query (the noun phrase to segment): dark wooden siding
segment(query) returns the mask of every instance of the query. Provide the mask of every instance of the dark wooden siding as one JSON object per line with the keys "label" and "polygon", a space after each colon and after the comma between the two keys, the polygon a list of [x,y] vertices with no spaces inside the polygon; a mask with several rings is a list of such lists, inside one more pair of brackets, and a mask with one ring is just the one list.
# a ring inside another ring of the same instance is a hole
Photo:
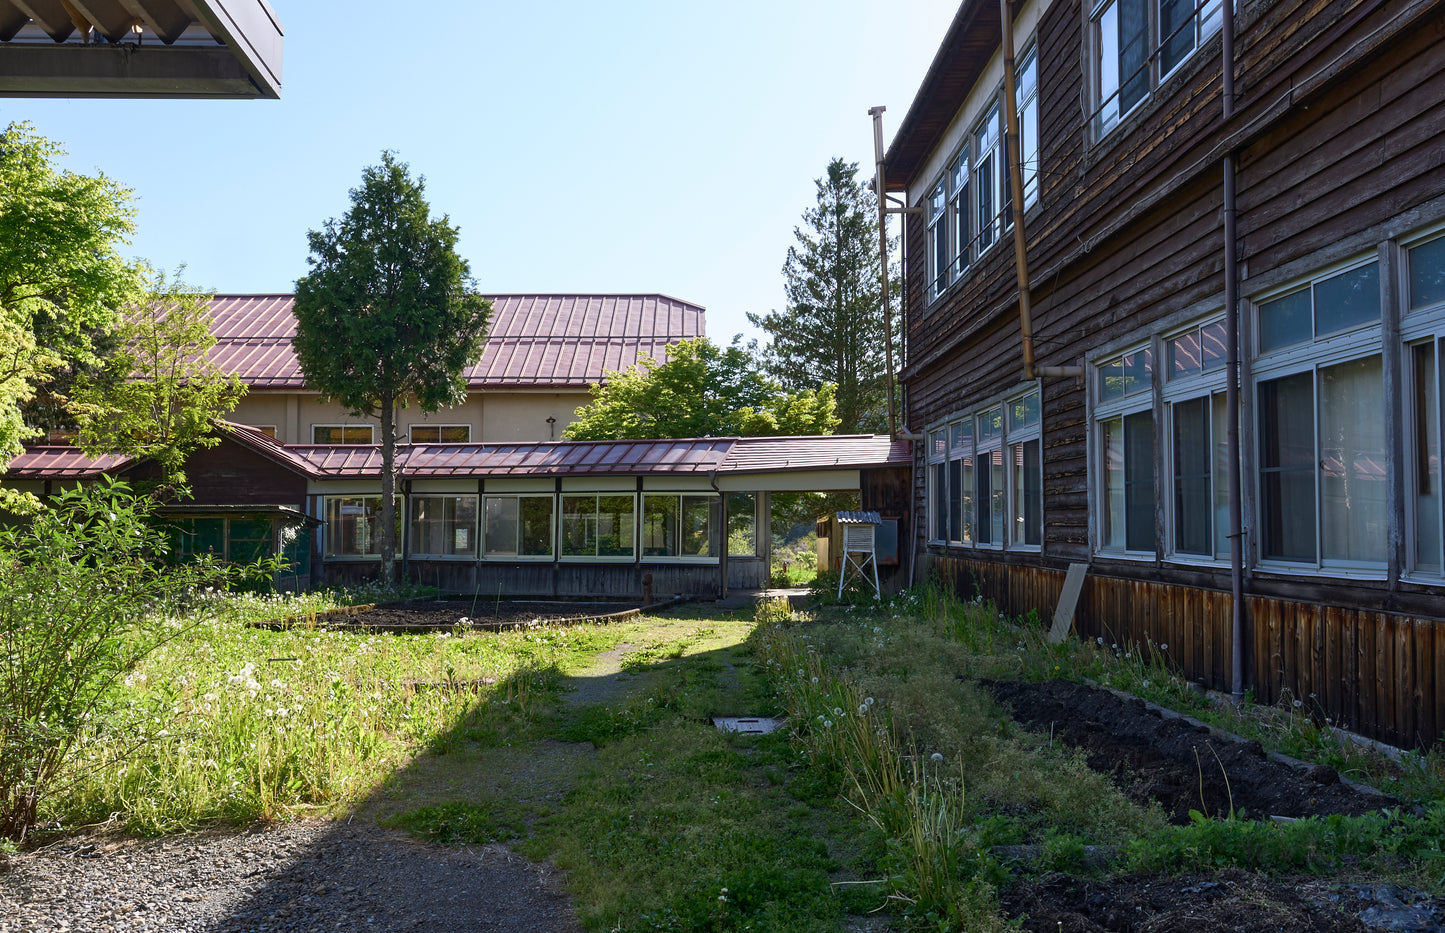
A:
{"label": "dark wooden siding", "polygon": [[[1253,623],[1249,682],[1258,703],[1300,702],[1302,710],[1318,718],[1405,748],[1427,747],[1440,740],[1445,724],[1445,623],[1428,618],[1256,595],[1246,600]],[[1231,598],[1228,591],[1089,573],[1076,612],[1075,634],[1084,639],[1101,638],[1107,646],[1151,646],[1190,679],[1222,692],[1231,689]],[[1052,568],[1009,565],[993,561],[934,557],[929,560],[929,571],[964,595],[983,594],[1008,615],[1023,616],[1036,609],[1047,626],[1062,589],[1064,572]]]}
{"label": "dark wooden siding", "polygon": [[[188,459],[185,467],[193,497],[186,504],[221,504],[242,505],[265,504],[287,505],[305,511],[307,481],[305,477],[223,436],[217,447],[195,451]],[[154,462],[144,461],[125,472],[128,479],[145,481],[157,479],[159,474]]]}

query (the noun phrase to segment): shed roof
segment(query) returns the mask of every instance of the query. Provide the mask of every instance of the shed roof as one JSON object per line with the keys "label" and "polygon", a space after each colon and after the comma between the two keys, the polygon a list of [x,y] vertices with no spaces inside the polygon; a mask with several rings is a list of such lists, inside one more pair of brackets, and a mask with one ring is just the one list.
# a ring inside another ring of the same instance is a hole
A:
{"label": "shed roof", "polygon": [[[603,379],[606,373],[626,369],[645,356],[660,358],[669,344],[705,334],[705,312],[702,307],[663,295],[494,295],[491,321],[480,361],[466,372],[469,389],[522,388],[584,388]],[[252,389],[303,389],[305,384],[291,344],[295,333],[294,296],[287,294],[263,295],[217,295],[211,303],[212,329],[218,341],[209,358],[224,371],[236,373]]]}
{"label": "shed roof", "polygon": [[0,97],[279,98],[283,36],[282,24],[264,0],[0,0]]}
{"label": "shed roof", "polygon": [[[397,452],[398,471],[408,477],[530,475],[758,474],[810,470],[838,470],[911,465],[912,459],[908,442],[872,435],[813,436],[509,443],[399,445]],[[232,439],[311,479],[379,477],[382,456],[378,445],[283,445],[247,426],[226,423],[222,426]],[[89,457],[76,447],[29,447],[4,470],[5,479],[91,478],[134,462],[129,458],[113,456]]]}

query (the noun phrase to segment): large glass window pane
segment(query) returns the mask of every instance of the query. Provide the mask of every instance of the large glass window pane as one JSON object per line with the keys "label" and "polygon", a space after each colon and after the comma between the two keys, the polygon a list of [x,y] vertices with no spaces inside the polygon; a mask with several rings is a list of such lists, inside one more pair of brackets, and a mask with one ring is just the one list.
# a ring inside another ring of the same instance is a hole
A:
{"label": "large glass window pane", "polygon": [[1325,560],[1384,562],[1386,558],[1386,453],[1382,358],[1375,356],[1319,369],[1321,403],[1319,408],[1320,432],[1322,551]]}
{"label": "large glass window pane", "polygon": [[940,462],[933,465],[931,487],[932,519],[932,539],[938,541],[946,540],[948,531],[948,490],[947,463]]}
{"label": "large glass window pane", "polygon": [[973,459],[973,454],[967,454],[961,460],[960,480],[961,498],[961,521],[962,541],[966,544],[972,544],[974,540],[975,517],[974,512],[974,491],[975,485]]}
{"label": "large glass window pane", "polygon": [[1158,0],[1160,49],[1160,72],[1167,75],[1192,52],[1195,46],[1196,30],[1193,0]]}
{"label": "large glass window pane", "polygon": [[1318,282],[1314,285],[1315,333],[1320,336],[1338,332],[1366,323],[1379,321],[1381,317],[1381,298],[1377,263],[1373,262]]}
{"label": "large glass window pane", "polygon": [[683,495],[681,501],[679,534],[680,552],[682,556],[697,557],[707,557],[712,555],[712,518],[713,510],[719,500],[713,496],[693,496]]}
{"label": "large glass window pane", "polygon": [[1203,370],[1207,372],[1222,368],[1227,364],[1226,322],[1222,320],[1201,327],[1200,332],[1201,354]]}
{"label": "large glass window pane", "polygon": [[635,499],[632,495],[599,496],[597,500],[597,556],[632,556],[634,552],[634,521]]}
{"label": "large glass window pane", "polygon": [[[360,497],[327,497],[324,501],[323,511],[326,527],[324,536],[326,556],[376,556],[379,552],[380,496]],[[399,504],[395,511],[397,540],[400,540],[402,509]]]}
{"label": "large glass window pane", "polygon": [[954,275],[961,275],[970,263],[971,237],[969,184],[970,170],[968,154],[966,150],[959,155],[950,172],[952,188],[949,221],[953,226],[954,252]]}
{"label": "large glass window pane", "polygon": [[962,501],[963,497],[962,482],[962,460],[954,458],[948,462],[948,540],[956,542],[961,541],[963,536],[962,525]]}
{"label": "large glass window pane", "polygon": [[1305,372],[1260,383],[1258,397],[1260,426],[1259,439],[1261,462],[1260,496],[1262,552],[1265,559],[1316,562],[1316,539],[1314,373]]}
{"label": "large glass window pane", "polygon": [[1153,550],[1155,546],[1155,528],[1153,459],[1154,445],[1152,412],[1144,411],[1124,416],[1125,461],[1124,465],[1127,515],[1126,548],[1130,550]]}
{"label": "large glass window pane", "polygon": [[939,295],[947,283],[950,266],[950,261],[945,210],[945,186],[941,183],[934,188],[929,197],[929,254],[933,279],[932,286],[933,295]]}
{"label": "large glass window pane", "polygon": [[1439,574],[1442,570],[1441,481],[1441,447],[1440,394],[1436,345],[1432,342],[1413,347],[1412,386],[1414,499],[1415,527],[1415,568]]}
{"label": "large glass window pane", "polygon": [[1042,538],[1042,497],[1041,442],[1036,439],[1013,445],[1014,455],[1012,459],[1015,470],[1013,491],[1014,499],[1014,542],[1029,545],[1040,545]]}
{"label": "large glass window pane", "polygon": [[485,503],[484,514],[485,555],[489,557],[505,557],[517,555],[520,523],[520,500],[516,497],[488,496]]}
{"label": "large glass window pane", "polygon": [[1187,333],[1171,339],[1167,343],[1167,378],[1171,380],[1200,374],[1203,370],[1201,339],[1199,330],[1192,330]]}
{"label": "large glass window pane", "polygon": [[752,493],[732,493],[727,496],[728,526],[728,552],[730,556],[753,557],[757,555],[756,518],[756,495]]}
{"label": "large glass window pane", "polygon": [[1173,420],[1174,486],[1174,550],[1179,553],[1213,556],[1214,552],[1211,531],[1213,524],[1211,461],[1212,457],[1210,406],[1208,397],[1175,403],[1172,408]]}
{"label": "large glass window pane", "polygon": [[520,539],[519,556],[530,557],[550,557],[553,552],[553,516],[555,505],[554,497],[550,495],[520,497]]}
{"label": "large glass window pane", "polygon": [[998,233],[999,207],[997,196],[999,189],[999,173],[1006,170],[1000,165],[999,146],[999,112],[996,104],[989,111],[975,133],[975,150],[977,154],[977,181],[979,248],[984,249],[993,243]]}
{"label": "large glass window pane", "polygon": [[469,556],[475,553],[476,518],[477,496],[463,495],[459,496],[414,496],[411,501],[412,509],[411,553],[418,555],[455,556]]}
{"label": "large glass window pane", "polygon": [[677,529],[679,517],[680,498],[672,495],[644,495],[643,512],[643,537],[642,544],[644,556],[677,556]]}
{"label": "large glass window pane", "polygon": [[1005,524],[1002,451],[996,449],[991,451],[980,451],[977,455],[977,490],[975,506],[977,510],[977,539],[980,544],[1003,544],[1003,528]]}
{"label": "large glass window pane", "polygon": [[1120,115],[1126,114],[1146,96],[1150,87],[1149,59],[1151,50],[1150,45],[1147,0],[1118,0],[1119,11],[1118,24],[1119,69],[1120,81],[1119,104]]}
{"label": "large glass window pane", "polygon": [[1030,50],[1018,70],[1016,91],[1018,102],[1021,158],[1025,206],[1033,204],[1038,198],[1039,142],[1038,127],[1037,70],[1035,50]]}
{"label": "large glass window pane", "polygon": [[598,517],[596,495],[563,495],[561,509],[561,555],[566,556],[595,556],[597,549]]}
{"label": "large glass window pane", "polygon": [[1311,293],[1309,289],[1305,289],[1261,304],[1258,312],[1260,351],[1265,352],[1310,340],[1313,335]]}
{"label": "large glass window pane", "polygon": [[1119,44],[1118,11],[1117,5],[1111,2],[1100,13],[1095,26],[1099,49],[1099,121],[1101,130],[1106,131],[1118,121],[1121,113],[1118,94],[1120,78],[1119,63]]}
{"label": "large glass window pane", "polygon": [[1411,248],[1408,255],[1410,296],[1409,305],[1412,310],[1445,300],[1445,236]]}
{"label": "large glass window pane", "polygon": [[1101,543],[1104,547],[1120,549],[1125,548],[1127,523],[1125,480],[1125,451],[1123,421],[1121,416],[1101,422],[1101,445],[1104,462],[1103,525],[1101,529]]}
{"label": "large glass window pane", "polygon": [[1218,392],[1213,397],[1212,411],[1213,447],[1214,452],[1213,479],[1214,547],[1217,560],[1230,558],[1229,464],[1228,447],[1228,409],[1226,393]]}

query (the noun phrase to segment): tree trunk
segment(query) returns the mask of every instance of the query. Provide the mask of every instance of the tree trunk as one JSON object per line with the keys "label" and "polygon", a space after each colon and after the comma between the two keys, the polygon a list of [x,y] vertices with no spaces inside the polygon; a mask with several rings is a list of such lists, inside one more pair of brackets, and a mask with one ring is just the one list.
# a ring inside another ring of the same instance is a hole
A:
{"label": "tree trunk", "polygon": [[382,493],[380,543],[381,582],[389,587],[396,582],[396,510],[395,498],[396,482],[395,459],[396,438],[395,415],[395,397],[388,393],[383,395],[380,400],[382,471]]}

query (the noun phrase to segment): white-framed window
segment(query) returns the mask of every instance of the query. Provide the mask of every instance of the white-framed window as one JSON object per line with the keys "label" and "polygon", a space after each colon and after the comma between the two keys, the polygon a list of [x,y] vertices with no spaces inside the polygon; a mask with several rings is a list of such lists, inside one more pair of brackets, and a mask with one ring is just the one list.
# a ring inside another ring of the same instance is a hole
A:
{"label": "white-framed window", "polygon": [[1229,558],[1228,465],[1226,383],[1226,321],[1217,317],[1165,338],[1161,372],[1167,417],[1165,459],[1169,488],[1165,498],[1168,529],[1166,552],[1184,560],[1220,560]]}
{"label": "white-framed window", "polygon": [[969,152],[966,145],[955,159],[948,172],[949,187],[947,221],[951,226],[951,233],[954,243],[953,278],[961,277],[970,265],[972,245],[972,226],[970,219]]}
{"label": "white-framed window", "polygon": [[433,495],[412,495],[410,502],[411,530],[410,553],[415,556],[474,557],[477,551],[478,497],[474,494],[437,494]]}
{"label": "white-framed window", "polygon": [[1103,136],[1147,98],[1154,88],[1188,58],[1222,23],[1222,0],[1101,0],[1095,3],[1091,15],[1090,38],[1097,134]]}
{"label": "white-framed window", "polygon": [[560,555],[564,558],[596,558],[633,559],[636,551],[636,494],[561,494]]}
{"label": "white-framed window", "polygon": [[374,425],[343,424],[312,424],[312,443],[320,445],[366,445],[374,443]]}
{"label": "white-framed window", "polygon": [[708,494],[643,493],[642,518],[642,553],[644,558],[716,558],[717,550],[713,538],[714,518],[719,502],[719,496]]}
{"label": "white-framed window", "polygon": [[470,424],[444,424],[428,425],[416,424],[409,428],[410,444],[470,443]]}
{"label": "white-framed window", "polygon": [[949,230],[947,221],[945,181],[940,180],[928,197],[928,246],[929,292],[930,300],[938,297],[949,284],[950,262]]}
{"label": "white-framed window", "polygon": [[996,406],[978,414],[975,424],[976,447],[975,452],[975,484],[976,540],[980,546],[1001,547],[1005,544],[1006,520],[1007,509],[1005,501],[1006,489],[1003,455],[1003,408]]}
{"label": "white-framed window", "polygon": [[505,495],[489,494],[483,496],[483,554],[488,559],[551,559],[554,551],[554,523],[555,497],[552,493]]}
{"label": "white-framed window", "polygon": [[[326,496],[323,500],[324,534],[323,533],[324,555],[329,558],[346,557],[379,557],[381,510],[381,495],[371,496]],[[396,542],[400,544],[404,508],[398,496],[395,512]]]}
{"label": "white-framed window", "polygon": [[1260,560],[1302,567],[1384,571],[1388,555],[1388,524],[1386,423],[1388,419],[1381,348],[1381,299],[1378,262],[1373,259],[1320,275],[1296,288],[1257,300],[1255,317],[1258,353],[1254,364]]}
{"label": "white-framed window", "polygon": [[1024,55],[1021,63],[1016,70],[1016,96],[1018,104],[1021,162],[1025,208],[1037,202],[1039,195],[1039,170],[1040,148],[1036,49],[1032,47]]}
{"label": "white-framed window", "polygon": [[928,462],[929,540],[934,543],[944,543],[948,540],[949,526],[948,436],[948,428],[944,426],[928,432]]}
{"label": "white-framed window", "polygon": [[998,404],[952,417],[928,433],[928,467],[930,542],[938,545],[1035,548],[1042,545],[1042,488],[1041,425],[1038,390],[1032,389]]}
{"label": "white-framed window", "polygon": [[1441,441],[1445,431],[1445,341],[1445,233],[1438,232],[1428,239],[1410,244],[1405,248],[1407,308],[1401,330],[1404,343],[1406,446],[1406,518],[1408,551],[1406,571],[1413,580],[1439,582],[1445,579],[1445,500],[1442,494]]}
{"label": "white-framed window", "polygon": [[974,158],[974,185],[977,202],[977,243],[980,254],[992,246],[1003,234],[1007,204],[1007,168],[1003,161],[1003,142],[1000,130],[1000,111],[996,101],[991,105],[973,132]]}
{"label": "white-framed window", "polygon": [[1034,391],[1011,400],[1006,406],[1008,423],[1007,427],[1008,457],[1010,467],[1009,494],[1011,519],[1010,542],[1013,546],[1037,547],[1042,545],[1042,458],[1040,398],[1038,392]]}
{"label": "white-framed window", "polygon": [[1099,503],[1098,549],[1103,552],[1153,556],[1156,547],[1154,470],[1155,460],[1153,389],[1155,368],[1153,345],[1144,345],[1100,362],[1095,366],[1097,399],[1094,415],[1098,461],[1096,492]]}

